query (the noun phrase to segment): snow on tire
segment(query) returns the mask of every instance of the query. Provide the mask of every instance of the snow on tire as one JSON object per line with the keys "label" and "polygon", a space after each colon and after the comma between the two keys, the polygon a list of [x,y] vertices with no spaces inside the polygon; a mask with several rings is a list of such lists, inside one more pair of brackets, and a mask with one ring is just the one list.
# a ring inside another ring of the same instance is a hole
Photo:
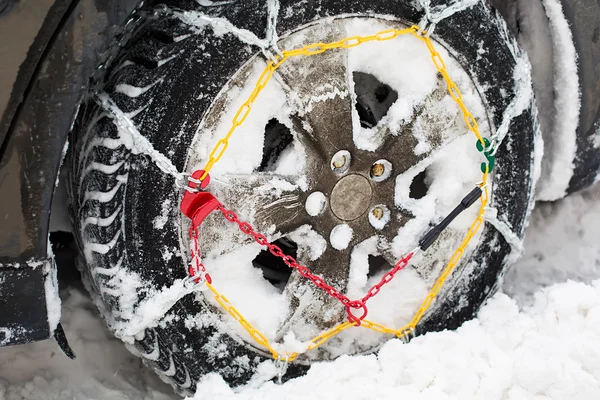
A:
{"label": "snow on tire", "polygon": [[[303,39],[299,32],[316,36],[383,25],[408,26],[419,21],[423,11],[411,1],[346,1],[281,2],[249,1],[203,5],[183,0],[168,2],[147,16],[108,68],[106,78],[91,84],[94,90],[82,106],[72,133],[70,190],[72,210],[86,284],[112,331],[178,390],[185,393],[193,392],[197,381],[205,374],[216,371],[232,386],[244,385],[255,375],[259,365],[269,359],[268,353],[252,342],[205,294],[191,291],[186,278],[189,259],[186,224],[179,211],[181,171],[188,171],[206,159],[206,147],[217,139],[218,123],[229,111],[237,83],[252,75],[252,63],[265,63],[258,48],[268,42],[262,38],[276,37],[286,48]],[[536,153],[539,137],[526,60],[499,16],[483,1],[438,23],[433,39],[457,73],[481,126],[491,134],[504,130],[505,138],[498,152],[491,201],[497,212],[492,225],[486,224],[415,333],[455,328],[472,316],[491,293],[518,249],[533,201],[532,195],[540,159]],[[353,168],[374,153],[363,178],[356,172],[355,184],[388,186],[402,200],[401,184],[408,187],[427,166],[443,171],[424,179],[450,176],[452,169],[434,163],[436,143],[422,131],[406,136],[419,149],[406,156],[415,165],[390,169],[395,180],[382,173],[374,180],[367,170],[400,162],[395,159],[381,161],[371,130],[389,123],[399,111],[393,92],[406,97],[397,78],[368,70],[359,58],[354,77],[368,83],[377,78],[390,115],[379,115],[373,98],[360,95],[365,107],[351,113],[358,123],[353,128]],[[365,224],[346,231],[340,255],[355,245],[354,257],[380,256],[389,257],[450,210],[446,207],[457,199],[423,195],[423,202],[393,200],[391,205],[378,207],[385,221],[380,224],[370,221],[364,213]],[[304,178],[285,171],[298,155],[288,148],[305,149],[296,137],[304,125],[294,125],[294,118],[277,114],[281,104],[272,104],[275,114],[263,113],[269,128],[257,144],[241,134],[231,141],[242,140],[241,150],[249,154],[256,148],[260,151],[246,159],[239,157],[214,171],[213,178],[234,179],[233,172],[276,174],[282,180],[269,182],[270,191],[279,197],[293,186],[300,191],[315,184],[314,174]],[[234,234],[228,247],[231,226],[211,215],[200,242],[208,261],[219,259],[216,275],[231,294],[238,276],[227,279],[226,255],[234,265],[236,258],[227,247],[241,248],[248,244]],[[276,228],[266,229],[270,239],[295,242],[299,259],[314,260],[331,253],[330,234],[302,226],[279,237]],[[385,338],[367,339],[356,334],[333,341],[314,355],[301,357],[287,370],[286,379],[302,373],[313,360],[334,358],[341,352],[375,351]],[[248,298],[250,320],[260,326],[262,315],[251,307],[253,299],[266,299],[262,304],[270,310],[269,298],[278,299],[276,291],[251,265],[241,272],[256,286],[275,293],[273,298],[256,292]],[[315,218],[338,218],[340,226],[355,223],[350,209],[329,210],[330,197],[337,194],[326,191]],[[377,225],[373,238],[395,228],[393,239],[415,233],[398,246],[373,247],[368,240],[353,242]],[[422,258],[411,273],[428,284],[442,264]],[[222,202],[238,204],[247,218],[257,223],[260,218],[242,203],[245,198],[227,196],[226,185],[213,184]],[[332,98],[358,99],[357,94],[338,90],[305,104],[307,114]],[[435,185],[458,196],[474,182],[453,181],[453,177]],[[353,283],[369,279],[358,264],[343,279]],[[426,109],[450,98],[441,91],[432,90]],[[289,68],[273,79],[281,88],[298,69]],[[414,221],[412,231],[403,230],[392,212]],[[330,154],[324,166],[335,180],[349,173],[329,166]],[[298,332],[299,339],[281,338],[285,345],[300,347],[306,339]],[[403,315],[374,311],[397,322],[415,310],[407,309]],[[461,134],[456,141],[474,148],[475,138]],[[418,214],[436,201],[446,205],[426,214]],[[327,310],[312,304],[307,315],[325,314]],[[451,114],[448,127],[462,124]],[[299,194],[302,211],[309,193]],[[441,121],[439,117],[421,113],[421,118]],[[281,330],[273,329],[267,333],[273,340]],[[285,169],[277,160],[288,157]],[[430,81],[433,88],[441,87],[442,82]],[[285,184],[290,175],[297,179],[290,185]],[[287,285],[298,284],[293,275]],[[271,281],[282,271],[273,270]],[[265,157],[266,149],[277,157]],[[471,167],[477,173],[478,162]]]}

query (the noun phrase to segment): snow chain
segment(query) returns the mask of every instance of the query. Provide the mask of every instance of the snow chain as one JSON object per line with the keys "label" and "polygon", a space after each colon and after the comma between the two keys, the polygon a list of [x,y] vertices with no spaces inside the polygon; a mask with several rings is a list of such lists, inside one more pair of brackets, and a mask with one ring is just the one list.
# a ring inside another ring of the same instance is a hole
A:
{"label": "snow chain", "polygon": [[[192,262],[189,268],[190,277],[198,284],[203,283],[214,296],[215,300],[239,323],[258,344],[269,351],[276,362],[285,364],[294,361],[300,353],[280,353],[272,346],[264,335],[252,326],[224,295],[214,287],[210,276],[201,262],[198,240],[198,228],[203,219],[212,211],[219,210],[227,220],[238,225],[242,232],[253,237],[256,242],[284,261],[289,267],[295,269],[304,277],[342,303],[346,308],[348,320],[321,334],[311,340],[305,351],[313,350],[346,329],[356,326],[362,326],[384,334],[390,334],[404,340],[408,340],[440,291],[449,276],[461,259],[472,238],[482,226],[484,211],[489,199],[487,183],[488,177],[494,166],[494,155],[488,139],[481,136],[477,122],[464,104],[460,90],[449,75],[441,55],[436,51],[427,31],[416,25],[406,29],[388,29],[369,36],[354,36],[328,43],[314,43],[298,49],[286,50],[274,55],[260,76],[250,96],[234,116],[231,127],[225,136],[215,144],[203,169],[195,172],[191,177],[180,208],[192,221],[190,236],[192,243]],[[359,300],[352,300],[324,282],[322,278],[312,274],[308,268],[299,264],[293,257],[284,254],[280,248],[270,243],[264,235],[256,232],[247,222],[241,221],[234,212],[223,207],[210,193],[199,191],[207,186],[210,179],[209,172],[222,157],[234,132],[246,119],[258,95],[270,80],[274,72],[289,58],[300,56],[312,56],[332,49],[351,48],[372,41],[388,41],[409,33],[425,43],[431,55],[432,62],[447,84],[448,93],[460,108],[465,122],[469,129],[477,138],[477,149],[485,155],[486,161],[481,164],[482,180],[442,222],[428,232],[419,243],[420,247],[406,256]],[[390,282],[398,272],[406,266],[417,251],[427,249],[451,220],[477,200],[480,201],[479,212],[460,245],[455,251],[410,322],[399,329],[393,329],[368,320],[366,302],[380,291],[381,287]],[[358,310],[358,315],[351,310]]]}

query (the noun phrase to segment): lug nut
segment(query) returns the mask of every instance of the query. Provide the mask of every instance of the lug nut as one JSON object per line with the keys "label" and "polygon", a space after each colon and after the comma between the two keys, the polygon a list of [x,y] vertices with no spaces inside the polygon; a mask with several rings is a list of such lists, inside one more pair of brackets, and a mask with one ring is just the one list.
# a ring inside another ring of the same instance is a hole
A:
{"label": "lug nut", "polygon": [[378,220],[380,220],[383,218],[384,214],[384,212],[381,207],[375,207],[372,211],[373,216]]}
{"label": "lug nut", "polygon": [[390,212],[387,206],[383,205],[375,205],[370,211],[368,217],[370,223],[376,230],[380,230],[384,228],[389,223],[390,219]]}
{"label": "lug nut", "polygon": [[375,177],[379,177],[383,175],[385,171],[385,167],[381,164],[379,163],[377,163],[373,165],[371,169],[371,175]]}
{"label": "lug nut", "polygon": [[334,167],[337,168],[343,168],[346,164],[347,160],[345,155],[341,155],[340,157],[333,162]]}
{"label": "lug nut", "polygon": [[372,180],[376,182],[380,182],[385,180],[391,175],[392,171],[392,165],[389,161],[385,160],[377,160],[372,166],[370,170],[370,176]]}
{"label": "lug nut", "polygon": [[339,173],[343,173],[347,171],[350,165],[351,161],[351,154],[345,150],[341,150],[334,154],[331,160],[331,168],[334,172]]}

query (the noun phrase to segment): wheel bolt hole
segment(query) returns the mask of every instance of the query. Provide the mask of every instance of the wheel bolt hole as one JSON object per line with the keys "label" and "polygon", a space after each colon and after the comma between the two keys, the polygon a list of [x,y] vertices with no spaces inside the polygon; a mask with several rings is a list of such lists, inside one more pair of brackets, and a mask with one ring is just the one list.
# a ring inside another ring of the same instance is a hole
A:
{"label": "wheel bolt hole", "polygon": [[385,160],[377,160],[372,166],[370,170],[370,177],[373,181],[378,182],[384,181],[391,176],[392,170],[392,165],[389,161]]}
{"label": "wheel bolt hole", "polygon": [[341,251],[347,248],[351,241],[354,234],[352,229],[349,225],[345,224],[340,224],[333,228],[330,234],[330,243],[333,248]]}
{"label": "wheel bolt hole", "polygon": [[378,177],[382,176],[385,172],[385,169],[383,165],[378,163],[379,164],[374,164],[371,169],[371,175],[374,177]]}
{"label": "wheel bolt hole", "polygon": [[344,167],[346,165],[347,161],[346,157],[347,156],[343,155],[337,159],[333,162],[334,167],[339,169]]}
{"label": "wheel bolt hole", "polygon": [[389,222],[391,218],[391,214],[387,206],[383,205],[377,205],[372,207],[370,211],[368,216],[370,224],[377,230],[383,229]]}
{"label": "wheel bolt hole", "polygon": [[306,212],[313,217],[320,215],[324,211],[327,200],[325,195],[321,192],[316,191],[310,194],[307,198],[305,205]]}
{"label": "wheel bolt hole", "polygon": [[330,165],[332,170],[337,173],[343,173],[347,171],[350,165],[351,161],[351,154],[345,150],[341,150],[334,154],[331,160],[331,164]]}
{"label": "wheel bolt hole", "polygon": [[382,209],[380,207],[376,207],[372,212],[374,216],[377,220],[381,220],[382,219],[384,214]]}

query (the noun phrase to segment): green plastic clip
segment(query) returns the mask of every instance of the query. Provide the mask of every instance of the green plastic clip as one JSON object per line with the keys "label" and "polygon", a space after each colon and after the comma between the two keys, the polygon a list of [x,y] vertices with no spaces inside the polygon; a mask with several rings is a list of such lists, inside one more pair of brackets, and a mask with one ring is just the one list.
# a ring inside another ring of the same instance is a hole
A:
{"label": "green plastic clip", "polygon": [[492,149],[490,147],[491,142],[487,138],[483,138],[485,146],[478,140],[476,146],[479,152],[483,152],[488,162],[487,163],[483,162],[481,165],[481,169],[482,173],[488,172],[492,172],[495,165],[495,155],[491,155]]}

